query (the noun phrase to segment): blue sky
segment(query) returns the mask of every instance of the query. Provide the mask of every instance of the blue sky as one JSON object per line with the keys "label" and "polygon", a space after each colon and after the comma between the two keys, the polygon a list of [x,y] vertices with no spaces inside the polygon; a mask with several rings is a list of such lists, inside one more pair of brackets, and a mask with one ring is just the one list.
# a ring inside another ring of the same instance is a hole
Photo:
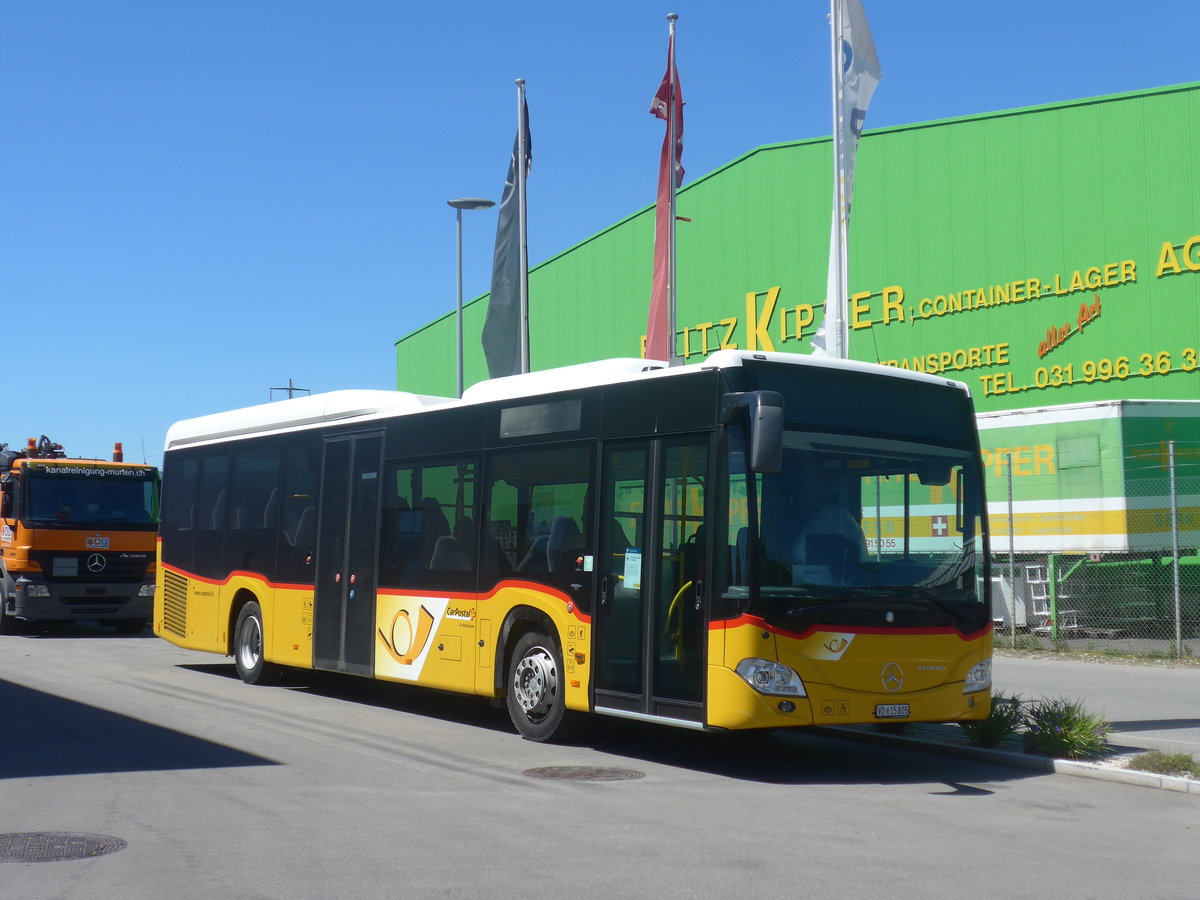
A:
{"label": "blue sky", "polygon": [[[663,125],[646,111],[666,65],[667,12],[679,12],[677,56],[686,108],[684,164],[691,180],[763,144],[830,134],[828,4],[824,0],[730,3],[717,0],[556,2],[430,4],[375,0],[54,0],[0,0],[0,291],[7,343],[1,441],[17,444],[45,432],[75,455],[104,456],[121,440],[128,458],[160,463],[163,435],[174,420],[267,401],[289,379],[315,391],[395,387],[394,341],[453,308],[455,296],[454,196],[499,197],[515,130],[515,77],[526,78],[535,153],[528,189],[530,262],[536,264],[653,202]],[[868,129],[1200,80],[1197,0],[1009,2],[864,0],[884,73],[867,118]],[[492,211],[464,213],[464,294],[468,300],[488,290],[495,219]]]}

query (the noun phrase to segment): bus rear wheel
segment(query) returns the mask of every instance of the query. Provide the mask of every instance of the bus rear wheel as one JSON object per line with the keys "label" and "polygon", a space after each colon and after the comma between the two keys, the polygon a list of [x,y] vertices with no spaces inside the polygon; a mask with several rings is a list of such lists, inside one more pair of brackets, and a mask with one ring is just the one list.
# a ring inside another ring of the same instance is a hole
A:
{"label": "bus rear wheel", "polygon": [[526,739],[538,742],[566,739],[576,732],[580,716],[566,711],[561,650],[554,639],[538,631],[530,631],[521,636],[510,655],[507,675],[506,702],[510,717],[518,732]]}
{"label": "bus rear wheel", "polygon": [[260,605],[255,601],[249,601],[240,610],[235,624],[233,653],[239,678],[248,684],[261,684],[270,682],[278,676],[278,668],[267,663],[263,653],[263,620]]}

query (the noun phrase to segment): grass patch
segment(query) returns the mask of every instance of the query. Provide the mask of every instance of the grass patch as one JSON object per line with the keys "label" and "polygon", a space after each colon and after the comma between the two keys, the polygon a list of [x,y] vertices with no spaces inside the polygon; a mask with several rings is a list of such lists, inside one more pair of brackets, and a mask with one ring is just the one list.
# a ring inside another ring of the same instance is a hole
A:
{"label": "grass patch", "polygon": [[1184,753],[1169,754],[1153,750],[1138,755],[1128,762],[1128,768],[1162,775],[1200,779],[1200,764],[1191,755]]}

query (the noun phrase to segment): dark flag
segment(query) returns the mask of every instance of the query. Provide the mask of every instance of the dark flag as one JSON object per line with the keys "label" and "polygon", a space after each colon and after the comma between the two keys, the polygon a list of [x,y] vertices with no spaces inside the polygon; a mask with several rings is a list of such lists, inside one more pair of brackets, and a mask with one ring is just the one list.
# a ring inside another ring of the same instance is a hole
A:
{"label": "dark flag", "polygon": [[[522,323],[520,296],[524,275],[522,271],[522,244],[520,204],[522,191],[518,191],[518,176],[522,183],[531,166],[532,156],[527,107],[522,96],[520,123],[499,208],[490,296],[482,333],[482,342],[491,379],[521,373],[521,335]],[[518,159],[522,142],[525,152],[522,171],[518,173]]]}

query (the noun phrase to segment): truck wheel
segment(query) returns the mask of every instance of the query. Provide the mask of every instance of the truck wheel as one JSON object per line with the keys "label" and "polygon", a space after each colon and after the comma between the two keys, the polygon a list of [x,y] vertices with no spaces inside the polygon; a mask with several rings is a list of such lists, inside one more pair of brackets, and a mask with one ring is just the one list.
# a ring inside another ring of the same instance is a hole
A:
{"label": "truck wheel", "polygon": [[506,702],[510,717],[519,733],[528,740],[539,742],[566,739],[576,732],[579,721],[578,715],[567,711],[565,705],[565,687],[561,651],[553,638],[535,630],[526,633],[519,639],[510,656],[506,682]]}
{"label": "truck wheel", "polygon": [[233,653],[239,678],[248,684],[263,684],[275,680],[279,674],[279,668],[266,662],[263,653],[263,621],[260,605],[255,601],[249,601],[240,610],[235,624]]}
{"label": "truck wheel", "polygon": [[7,599],[4,595],[0,594],[0,634],[14,634],[18,632],[19,622],[15,616],[11,615],[6,611]]}

